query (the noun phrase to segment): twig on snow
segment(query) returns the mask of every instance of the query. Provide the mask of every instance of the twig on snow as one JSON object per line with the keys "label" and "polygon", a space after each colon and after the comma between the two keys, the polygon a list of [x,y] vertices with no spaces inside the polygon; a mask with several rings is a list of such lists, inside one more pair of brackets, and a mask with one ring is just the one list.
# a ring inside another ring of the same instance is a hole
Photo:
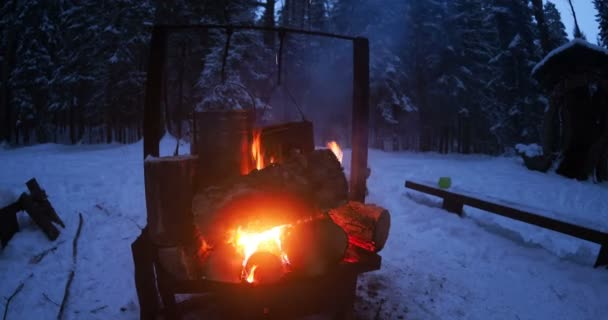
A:
{"label": "twig on snow", "polygon": [[29,261],[30,264],[37,264],[42,261],[43,258],[48,254],[57,250],[58,248],[64,241],[61,241],[55,246],[47,249],[32,257]]}
{"label": "twig on snow", "polygon": [[32,272],[26,279],[21,282],[13,292],[6,300],[3,317],[3,320],[6,320],[7,318],[9,307],[12,300],[23,288],[25,284],[26,281],[33,276]]}
{"label": "twig on snow", "polygon": [[95,209],[96,208],[101,211],[105,213],[108,217],[109,216],[111,215],[108,209],[103,206],[99,203],[95,205]]}
{"label": "twig on snow", "polygon": [[104,306],[101,306],[90,311],[90,313],[93,313],[94,314],[102,310],[107,308],[108,306],[106,305],[102,305]]}
{"label": "twig on snow", "polygon": [[50,302],[56,306],[58,306],[59,308],[60,305],[49,297],[46,293],[43,292],[42,294],[45,299]]}
{"label": "twig on snow", "polygon": [[83,218],[82,213],[79,213],[79,222],[77,230],[72,244],[73,250],[73,266],[68,277],[64,291],[63,299],[62,300],[57,318],[59,320],[63,319],[63,314],[65,310],[69,296],[71,285],[73,281],[75,275],[77,256],[77,248],[78,240],[80,236],[83,223]]}
{"label": "twig on snow", "polygon": [[75,271],[71,270],[64,290],[64,295],[62,300],[57,318],[59,320],[63,319],[63,314],[68,300],[70,289],[75,273]]}
{"label": "twig on snow", "polygon": [[77,244],[81,231],[83,223],[83,218],[82,213],[79,213],[79,222],[76,234],[73,240],[72,247],[73,245],[73,261],[74,265],[76,264],[77,252]]}

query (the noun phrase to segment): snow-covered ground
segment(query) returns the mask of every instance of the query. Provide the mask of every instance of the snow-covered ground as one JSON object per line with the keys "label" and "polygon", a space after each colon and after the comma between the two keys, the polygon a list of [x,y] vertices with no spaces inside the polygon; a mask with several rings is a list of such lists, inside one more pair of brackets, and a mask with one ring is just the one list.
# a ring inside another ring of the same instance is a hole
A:
{"label": "snow-covered ground", "polygon": [[[608,270],[591,268],[599,247],[590,243],[465,207],[466,217],[460,218],[441,210],[439,200],[404,188],[405,179],[435,181],[441,176],[450,176],[454,187],[543,209],[559,218],[584,223],[608,231],[608,186],[568,180],[555,175],[527,171],[517,158],[406,153],[387,153],[370,150],[371,175],[368,201],[387,207],[392,215],[391,235],[384,250],[382,270],[364,275],[359,282],[357,319],[603,319],[608,312]],[[145,224],[142,143],[132,145],[61,146],[44,145],[8,150],[0,149],[0,205],[24,191],[27,179],[36,177],[67,226],[57,241],[51,243],[24,213],[19,215],[22,228],[0,254],[0,297],[8,298],[21,282],[25,283],[20,293],[12,299],[7,319],[55,319],[68,275],[72,269],[72,241],[78,225],[78,213],[83,213],[84,223],[79,243],[75,277],[65,319],[138,319],[138,305],[133,280],[133,270],[130,245]],[[167,155],[175,146],[168,138],[160,145]],[[36,263],[31,258],[55,246],[42,260]]]}

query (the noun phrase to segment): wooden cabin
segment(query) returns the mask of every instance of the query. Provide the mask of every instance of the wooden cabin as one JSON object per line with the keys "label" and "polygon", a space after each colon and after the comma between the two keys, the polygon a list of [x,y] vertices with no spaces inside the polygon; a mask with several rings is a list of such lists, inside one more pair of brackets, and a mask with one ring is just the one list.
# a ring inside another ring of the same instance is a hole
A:
{"label": "wooden cabin", "polygon": [[557,172],[565,177],[585,180],[591,177],[598,181],[608,181],[608,50],[601,48],[581,39],[576,39],[550,52],[533,70],[532,75],[548,93],[549,104],[546,110],[543,126],[543,155],[535,159],[525,159],[528,168],[537,170],[546,171],[557,161]]}

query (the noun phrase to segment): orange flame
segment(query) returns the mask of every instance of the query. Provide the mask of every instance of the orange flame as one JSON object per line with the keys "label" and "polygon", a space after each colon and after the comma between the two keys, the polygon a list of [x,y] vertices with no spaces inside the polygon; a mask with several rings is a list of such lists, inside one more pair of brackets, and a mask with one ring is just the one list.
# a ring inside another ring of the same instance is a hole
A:
{"label": "orange flame", "polygon": [[249,272],[249,273],[246,278],[246,281],[249,283],[253,283],[255,280],[255,270],[258,268],[256,267],[258,266],[254,265]]}
{"label": "orange flame", "polygon": [[343,152],[340,147],[338,143],[335,141],[331,141],[327,143],[327,147],[331,150],[339,161],[341,163],[342,163],[343,157]]}
{"label": "orange flame", "polygon": [[282,264],[285,266],[290,264],[288,256],[283,250],[281,238],[282,238],[285,232],[290,225],[282,225],[260,232],[244,231],[240,226],[236,231],[230,243],[234,245],[238,252],[243,258],[242,262],[243,270],[243,279],[249,283],[255,282],[255,277],[254,273],[258,266],[253,265],[247,273],[246,268],[249,259],[253,254],[259,251],[262,251],[270,253],[280,257]]}
{"label": "orange flame", "polygon": [[263,169],[265,167],[263,154],[262,150],[261,139],[261,130],[257,129],[254,129],[253,134],[253,141],[251,147],[251,151],[252,159],[254,160],[256,169],[259,170]]}

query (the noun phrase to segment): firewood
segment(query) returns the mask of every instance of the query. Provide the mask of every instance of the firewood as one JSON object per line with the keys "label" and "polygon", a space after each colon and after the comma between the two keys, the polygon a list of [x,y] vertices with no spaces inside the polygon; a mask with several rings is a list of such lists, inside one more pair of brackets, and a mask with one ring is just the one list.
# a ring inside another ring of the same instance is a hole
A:
{"label": "firewood", "polygon": [[335,265],[343,258],[348,245],[348,239],[345,231],[328,218],[318,219],[295,225],[286,236],[284,242],[284,249],[289,259],[293,272],[299,275],[312,276],[319,276],[326,272],[331,266]]}
{"label": "firewood", "polygon": [[32,219],[42,230],[51,241],[54,241],[59,235],[59,231],[52,222],[51,216],[49,214],[48,207],[35,200],[32,196],[26,193],[22,193],[19,200],[25,210]]}
{"label": "firewood", "polygon": [[51,221],[58,224],[65,229],[65,224],[58,215],[48,200],[47,194],[46,194],[45,190],[41,189],[36,179],[34,177],[25,183],[34,201],[38,202],[40,206],[44,206],[46,213]]}
{"label": "firewood", "polygon": [[19,227],[16,216],[17,212],[22,211],[22,207],[21,202],[17,201],[12,204],[0,209],[0,239],[1,247],[4,248],[8,243],[15,233],[19,231]]}
{"label": "firewood", "polygon": [[150,240],[157,245],[169,247],[191,242],[194,237],[194,228],[192,222],[192,213],[191,209],[193,188],[193,180],[195,175],[196,157],[190,156],[177,156],[175,157],[147,158],[144,163],[145,187],[148,229]]}
{"label": "firewood", "polygon": [[281,259],[279,256],[266,252],[256,252],[248,259],[243,280],[250,283],[257,284],[272,284],[279,281],[285,273]]}
{"label": "firewood", "polygon": [[[215,223],[226,219],[224,208],[230,205],[234,200],[254,193],[275,195],[276,201],[289,197],[296,199],[295,202],[306,203],[310,207],[309,211],[302,211],[300,216],[288,211],[281,214],[290,216],[285,218],[285,223],[292,223],[296,221],[313,215],[320,209],[328,209],[346,203],[348,194],[346,178],[340,163],[330,150],[316,150],[306,155],[295,153],[283,163],[272,165],[261,170],[256,170],[247,175],[232,179],[219,186],[208,188],[194,196],[192,206],[196,225],[202,230],[208,230],[212,231],[216,229]],[[256,202],[251,202],[252,207],[256,207]]]}
{"label": "firewood", "polygon": [[187,251],[186,247],[180,246],[175,247],[161,247],[157,250],[159,265],[176,279],[183,280],[193,279],[197,277],[197,270],[195,263],[191,259],[196,256],[188,252]]}
{"label": "firewood", "polygon": [[215,281],[237,283],[241,283],[242,268],[243,270],[242,260],[235,249],[235,248],[228,244],[223,244],[215,247],[204,262],[204,278]]}
{"label": "firewood", "polygon": [[345,230],[348,235],[349,242],[370,251],[375,252],[382,250],[387,240],[390,228],[390,213],[384,208],[374,205],[368,205],[358,202],[352,201],[345,205],[329,211],[329,214],[333,221]]}

